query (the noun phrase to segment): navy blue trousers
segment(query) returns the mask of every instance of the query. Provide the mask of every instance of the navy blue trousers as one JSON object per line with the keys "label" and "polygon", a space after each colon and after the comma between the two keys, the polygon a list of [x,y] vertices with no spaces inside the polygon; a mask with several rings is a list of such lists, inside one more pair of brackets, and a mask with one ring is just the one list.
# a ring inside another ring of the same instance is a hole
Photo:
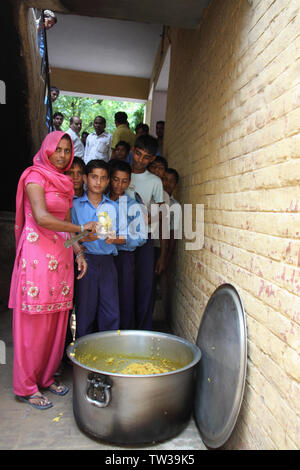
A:
{"label": "navy blue trousers", "polygon": [[113,255],[99,255],[85,254],[88,265],[87,272],[84,277],[76,282],[75,307],[76,305],[76,338],[98,331],[117,330],[120,326],[119,300],[118,289],[118,277]]}
{"label": "navy blue trousers", "polygon": [[120,302],[120,329],[131,329],[152,330],[153,298],[154,264],[154,252],[153,241],[150,237],[144,245],[138,248],[133,252],[123,251],[119,251],[119,255],[115,258],[118,274],[119,298]]}
{"label": "navy blue trousers", "polygon": [[120,315],[120,329],[135,329],[136,325],[135,320],[135,252],[123,251],[119,251],[118,256],[114,257],[114,260],[117,268],[118,276],[119,295]]}

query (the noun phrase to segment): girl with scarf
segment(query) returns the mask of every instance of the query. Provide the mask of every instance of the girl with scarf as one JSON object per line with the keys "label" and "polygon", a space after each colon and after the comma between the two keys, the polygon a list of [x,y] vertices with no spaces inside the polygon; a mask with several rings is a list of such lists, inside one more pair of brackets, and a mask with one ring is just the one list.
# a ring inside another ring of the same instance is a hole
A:
{"label": "girl with scarf", "polygon": [[[72,307],[74,275],[73,260],[73,250],[64,247],[65,240],[71,236],[67,232],[75,233],[87,229],[95,232],[95,222],[90,222],[82,226],[71,223],[70,211],[74,193],[72,179],[64,174],[72,165],[74,154],[72,141],[68,135],[60,131],[55,131],[47,135],[33,161],[33,165],[25,170],[20,178],[17,190],[15,235],[16,241],[16,256],[10,290],[9,308],[13,308],[13,330],[14,352],[13,386],[16,397],[39,409],[51,408],[52,403],[40,392],[39,388],[47,389],[55,394],[64,395],[68,392],[68,386],[54,382],[54,374],[58,368],[63,355],[69,311]],[[87,267],[80,244],[73,245],[80,274],[78,278],[84,277]]]}

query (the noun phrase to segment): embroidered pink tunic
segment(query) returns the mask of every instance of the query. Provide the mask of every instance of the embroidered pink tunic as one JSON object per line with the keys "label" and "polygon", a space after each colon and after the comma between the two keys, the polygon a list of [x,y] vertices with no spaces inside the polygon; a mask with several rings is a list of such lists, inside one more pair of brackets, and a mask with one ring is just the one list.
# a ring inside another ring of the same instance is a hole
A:
{"label": "embroidered pink tunic", "polygon": [[[22,311],[32,314],[48,313],[67,310],[72,308],[74,274],[73,269],[73,249],[66,249],[62,243],[70,236],[65,233],[52,231],[38,226],[33,218],[30,203],[25,193],[24,204],[25,221],[20,240],[21,248],[19,254],[19,277],[15,294],[20,301]],[[45,180],[43,176],[33,170],[25,179],[24,183],[25,187],[30,183],[37,183],[45,189],[45,198],[48,212],[60,219],[64,220],[70,207],[70,202],[64,195],[57,192],[50,181]]]}
{"label": "embroidered pink tunic", "polygon": [[[40,226],[35,222],[25,187],[30,183],[35,183],[44,188],[47,211],[63,221],[72,205],[74,191],[71,179],[52,166],[48,158],[55,150],[64,133],[58,131],[48,134],[34,160],[33,165],[25,170],[20,179],[17,192],[16,209],[16,258],[12,277],[9,304],[13,311],[14,370],[13,375],[14,394],[24,396],[31,395],[37,392],[39,387],[48,388],[53,382],[55,373],[60,363],[63,353],[69,311],[72,307],[74,277],[73,266],[73,250],[64,247],[64,242],[70,234],[49,230]],[[73,144],[72,146],[72,156],[68,169],[71,165],[73,160]]]}

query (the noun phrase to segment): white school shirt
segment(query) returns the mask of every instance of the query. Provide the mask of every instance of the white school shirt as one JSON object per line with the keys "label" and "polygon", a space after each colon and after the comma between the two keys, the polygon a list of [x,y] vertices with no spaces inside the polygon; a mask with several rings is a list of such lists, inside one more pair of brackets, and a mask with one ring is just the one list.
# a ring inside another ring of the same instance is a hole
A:
{"label": "white school shirt", "polygon": [[110,157],[111,141],[112,137],[110,133],[103,132],[98,136],[95,131],[87,137],[85,150],[84,155],[84,161],[86,165],[90,160],[96,159],[103,160],[108,162]]}
{"label": "white school shirt", "polygon": [[[132,173],[131,177],[131,181],[130,185],[126,191],[127,195],[136,200],[136,192],[140,196],[144,204],[147,208],[150,214],[152,203],[160,204],[164,202],[164,194],[163,187],[161,179],[147,170],[145,172],[140,174]],[[151,230],[150,223],[147,231]]]}
{"label": "white school shirt", "polygon": [[80,139],[80,137],[70,128],[69,128],[66,133],[69,134],[72,140],[74,149],[74,155],[83,159],[84,155],[84,146]]}

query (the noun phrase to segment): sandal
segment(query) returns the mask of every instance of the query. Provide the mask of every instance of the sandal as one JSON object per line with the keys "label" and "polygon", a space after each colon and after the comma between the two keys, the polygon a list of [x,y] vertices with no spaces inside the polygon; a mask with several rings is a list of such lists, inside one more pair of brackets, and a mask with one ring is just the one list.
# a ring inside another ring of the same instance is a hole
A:
{"label": "sandal", "polygon": [[[22,401],[30,405],[35,408],[42,410],[51,408],[53,405],[45,396],[36,394],[32,394],[34,395],[26,396],[16,396],[19,401]],[[41,403],[39,404],[33,403],[29,400],[33,400],[31,399],[39,399]],[[43,401],[44,403],[43,405],[42,403]]]}
{"label": "sandal", "polygon": [[[63,396],[67,394],[69,390],[69,387],[61,383],[55,381],[46,389],[53,393],[57,395]],[[55,389],[54,387],[53,389],[53,385],[57,388]],[[61,390],[58,390],[59,389]]]}

